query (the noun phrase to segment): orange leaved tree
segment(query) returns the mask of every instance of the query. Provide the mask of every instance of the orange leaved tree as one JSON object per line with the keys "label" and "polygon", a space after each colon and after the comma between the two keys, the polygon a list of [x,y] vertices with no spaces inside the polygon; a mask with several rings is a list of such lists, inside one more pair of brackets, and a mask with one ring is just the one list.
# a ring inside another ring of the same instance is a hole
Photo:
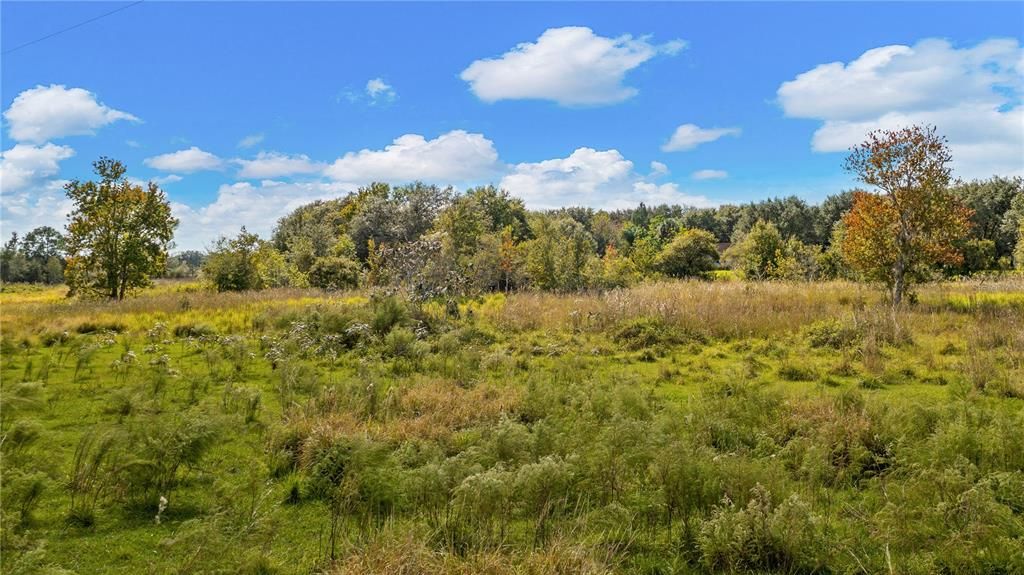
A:
{"label": "orange leaved tree", "polygon": [[912,126],[897,130],[878,130],[871,132],[863,143],[852,149],[844,167],[856,175],[859,180],[875,188],[878,192],[856,192],[852,207],[844,218],[846,231],[841,248],[846,259],[868,279],[883,282],[890,292],[893,308],[898,307],[911,284],[923,278],[929,267],[940,263],[957,264],[962,258],[954,243],[968,233],[971,211],[963,206],[949,190],[951,154],[946,141],[932,126]]}

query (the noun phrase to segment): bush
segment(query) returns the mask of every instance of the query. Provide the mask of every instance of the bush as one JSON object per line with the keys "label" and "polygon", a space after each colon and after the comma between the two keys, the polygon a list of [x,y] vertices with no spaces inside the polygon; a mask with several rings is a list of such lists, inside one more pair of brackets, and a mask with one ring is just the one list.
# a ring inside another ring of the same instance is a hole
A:
{"label": "bush", "polygon": [[671,277],[693,277],[712,270],[717,266],[718,262],[717,240],[713,234],[705,230],[689,229],[680,233],[662,249],[657,258],[656,265],[661,272]]}
{"label": "bush", "polygon": [[117,481],[122,493],[138,501],[156,502],[158,496],[169,494],[180,482],[179,471],[196,466],[218,438],[218,430],[207,417],[191,417],[172,422],[156,418],[139,428],[129,439],[125,451],[128,458],[118,469]]}
{"label": "bush", "polygon": [[390,332],[393,328],[405,322],[408,318],[408,312],[405,306],[394,297],[386,297],[376,303],[372,320],[370,326],[373,333],[379,336],[383,336]]}
{"label": "bush", "polygon": [[828,562],[828,547],[819,526],[820,520],[811,514],[810,507],[795,494],[777,507],[773,505],[769,491],[759,484],[751,492],[751,497],[746,507],[740,508],[726,500],[701,527],[698,539],[703,565],[710,570],[741,571],[795,572],[810,573],[820,571]]}
{"label": "bush", "polygon": [[316,258],[308,273],[308,279],[310,286],[330,290],[340,290],[354,288],[358,286],[361,268],[357,261],[345,257],[335,256]]}
{"label": "bush", "polygon": [[808,366],[791,363],[785,363],[779,367],[778,372],[779,377],[786,381],[798,382],[809,381],[813,381],[817,378],[817,374],[813,368]]}
{"label": "bush", "polygon": [[173,333],[175,337],[182,338],[190,337],[195,338],[214,335],[216,333],[215,329],[208,325],[189,323],[179,325],[174,328]]}
{"label": "bush", "polygon": [[702,341],[700,337],[682,333],[677,329],[658,318],[642,317],[621,323],[612,336],[613,341],[621,345],[626,349],[634,351],[662,346],[675,345],[695,340]]}
{"label": "bush", "polygon": [[383,352],[385,356],[393,358],[402,358],[415,360],[421,358],[426,352],[426,346],[422,342],[418,341],[415,334],[410,330],[406,328],[399,327],[392,330],[384,337],[383,346]]}
{"label": "bush", "polygon": [[86,321],[75,327],[75,331],[80,334],[87,334],[107,332],[111,332],[120,333],[126,331],[127,327],[123,323],[115,321],[102,322],[92,321]]}
{"label": "bush", "polygon": [[828,319],[813,323],[804,329],[803,334],[811,347],[818,348],[827,347],[837,349],[842,349],[853,345],[863,335],[860,330],[837,319]]}

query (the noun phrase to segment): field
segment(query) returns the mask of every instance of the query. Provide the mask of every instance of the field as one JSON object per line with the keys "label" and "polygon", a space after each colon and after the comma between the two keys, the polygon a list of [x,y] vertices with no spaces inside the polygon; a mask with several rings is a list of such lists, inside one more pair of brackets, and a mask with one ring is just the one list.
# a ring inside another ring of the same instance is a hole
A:
{"label": "field", "polygon": [[65,300],[62,288],[6,286],[0,296],[2,319],[2,572],[7,573],[731,573],[1024,573],[1024,277],[923,285],[915,304],[893,316],[872,287],[854,283],[669,282],[589,295],[497,294],[460,302],[413,302],[383,294],[286,289],[216,295],[189,283],[165,283],[121,303]]}

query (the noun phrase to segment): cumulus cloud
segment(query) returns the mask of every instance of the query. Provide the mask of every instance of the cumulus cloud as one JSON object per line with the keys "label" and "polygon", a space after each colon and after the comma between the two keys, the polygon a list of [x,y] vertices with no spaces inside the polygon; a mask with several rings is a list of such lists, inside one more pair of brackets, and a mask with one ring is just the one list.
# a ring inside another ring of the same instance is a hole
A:
{"label": "cumulus cloud", "polygon": [[612,38],[598,36],[588,27],[549,28],[534,42],[521,43],[498,58],[475,60],[461,74],[461,78],[470,84],[471,91],[480,99],[489,102],[510,99],[536,99],[551,100],[565,106],[611,104],[626,100],[637,94],[637,89],[623,84],[627,73],[660,54],[674,55],[685,47],[684,41],[676,40],[660,45],[651,44],[646,37],[633,38],[629,35]]}
{"label": "cumulus cloud", "polygon": [[823,152],[843,151],[861,142],[869,131],[876,129],[893,129],[911,124],[932,123],[949,139],[954,158],[955,175],[963,177],[986,177],[994,174],[1015,175],[1024,173],[1024,113],[1020,104],[1024,86],[1024,51],[1015,39],[991,39],[971,47],[957,48],[945,40],[925,39],[912,46],[896,45],[870,49],[849,63],[835,62],[820,65],[781,85],[777,94],[784,113],[789,117],[817,119],[823,122],[812,138],[812,149]]}
{"label": "cumulus cloud", "polygon": [[239,141],[237,146],[240,148],[250,148],[255,146],[263,142],[265,137],[263,133],[259,133],[246,136]]}
{"label": "cumulus cloud", "polygon": [[188,173],[210,170],[217,170],[223,168],[223,160],[213,154],[193,146],[187,149],[148,158],[143,161],[145,165],[162,171]]}
{"label": "cumulus cloud", "polygon": [[662,146],[662,151],[686,151],[691,150],[702,144],[715,141],[725,136],[738,136],[742,133],[740,128],[703,128],[691,123],[679,125],[667,143]]}
{"label": "cumulus cloud", "polygon": [[397,138],[382,150],[364,149],[358,152],[350,152],[339,158],[324,171],[325,175],[337,181],[364,183],[376,180],[392,182],[418,180],[440,183],[457,183],[485,178],[496,170],[498,155],[491,141],[479,134],[456,130],[441,135],[431,141],[419,134],[407,134]]}
{"label": "cumulus cloud", "polygon": [[73,156],[75,152],[72,148],[51,143],[47,143],[40,146],[35,146],[27,144],[18,144],[0,154],[0,193],[7,194],[25,189],[33,185],[38,184],[44,179],[56,175],[59,171],[59,162]]}
{"label": "cumulus cloud", "polygon": [[74,135],[94,134],[97,129],[120,120],[141,121],[132,114],[114,109],[97,102],[94,94],[81,88],[72,88],[54,84],[49,86],[40,85],[20,93],[3,115],[9,125],[9,136],[14,140],[22,142],[42,143],[48,140]]}
{"label": "cumulus cloud", "polygon": [[728,172],[723,170],[709,169],[702,169],[692,173],[691,177],[696,180],[701,180],[724,179],[728,177]]}
{"label": "cumulus cloud", "polygon": [[240,159],[234,161],[242,166],[237,176],[244,179],[262,179],[275,178],[292,175],[317,173],[323,170],[324,164],[312,161],[307,155],[296,155],[292,156],[275,152],[260,152],[253,160]]}
{"label": "cumulus cloud", "polygon": [[258,183],[242,182],[222,185],[218,188],[216,199],[206,206],[191,207],[182,203],[172,203],[172,212],[181,222],[174,239],[178,249],[202,249],[210,246],[219,236],[235,236],[242,225],[265,238],[269,237],[278,219],[300,206],[313,201],[340,197],[354,190],[355,186],[343,183],[312,182],[308,183],[294,183],[266,180]]}
{"label": "cumulus cloud", "polygon": [[573,205],[582,205],[599,208],[615,209],[634,206],[641,202],[654,204],[676,203],[694,206],[709,206],[713,203],[705,197],[684,194],[675,183],[658,184],[651,182],[635,173],[633,163],[623,157],[619,151],[613,149],[601,151],[584,147],[576,150],[566,158],[556,158],[533,163],[522,163],[512,166],[510,171],[501,181],[499,185],[522,199],[532,209],[549,209]]}

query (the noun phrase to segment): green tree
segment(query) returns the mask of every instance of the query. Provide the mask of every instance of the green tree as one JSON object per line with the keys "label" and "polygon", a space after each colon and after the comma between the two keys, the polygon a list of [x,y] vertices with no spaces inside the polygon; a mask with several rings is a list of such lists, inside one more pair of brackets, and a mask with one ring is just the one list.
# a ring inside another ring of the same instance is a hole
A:
{"label": "green tree", "polygon": [[717,241],[715,236],[707,230],[689,229],[680,233],[665,246],[658,255],[657,262],[658,269],[663,273],[671,277],[693,277],[714,269],[718,263]]}
{"label": "green tree", "polygon": [[770,279],[778,265],[779,258],[785,252],[785,241],[776,226],[770,222],[763,220],[758,220],[746,234],[741,235],[725,253],[723,257],[728,265],[735,270],[741,272],[747,279]]}
{"label": "green tree", "polygon": [[151,277],[162,272],[166,263],[168,247],[178,222],[172,215],[170,204],[162,190],[152,181],[145,187],[131,183],[125,177],[126,167],[118,161],[104,157],[92,164],[99,181],[72,181],[65,186],[66,193],[74,205],[68,226],[66,279],[72,294],[78,293],[122,299],[132,291],[151,284]]}
{"label": "green tree", "polygon": [[507,227],[510,228],[514,241],[518,242],[528,239],[532,236],[527,219],[527,213],[522,200],[511,196],[508,191],[489,185],[470,189],[466,193],[464,197],[478,206],[485,216],[486,230],[490,232],[499,232]]}
{"label": "green tree", "polygon": [[434,227],[436,218],[451,201],[453,196],[453,190],[416,182],[410,185],[391,188],[386,184],[372,184],[358,192],[354,208],[355,212],[349,224],[349,234],[355,244],[359,261],[366,261],[370,254],[369,245],[371,239],[377,247],[413,242],[419,239]]}
{"label": "green tree", "polygon": [[526,252],[526,273],[534,287],[544,290],[580,290],[588,285],[587,271],[591,269],[590,262],[595,256],[595,244],[593,238],[578,221],[565,217],[557,218],[547,214],[539,214],[531,222],[531,227],[536,237],[525,244]]}
{"label": "green tree", "polygon": [[24,253],[21,248],[18,234],[15,232],[4,246],[0,255],[0,279],[4,282],[17,282],[24,281],[28,271],[29,265]]}
{"label": "green tree", "polygon": [[833,234],[835,227],[852,206],[855,190],[847,190],[836,194],[827,196],[823,202],[815,208],[815,228],[816,242],[826,246],[831,245]]}
{"label": "green tree", "polygon": [[261,243],[258,235],[247,232],[243,225],[238,236],[231,239],[223,237],[218,240],[214,248],[207,257],[202,269],[203,276],[209,281],[218,292],[259,289],[263,287],[256,261],[256,255]]}
{"label": "green tree", "polygon": [[988,240],[994,244],[994,259],[1010,256],[1016,240],[1016,221],[1007,224],[1007,215],[1013,218],[1012,211],[1015,201],[1024,205],[1024,178],[1003,178],[998,176],[987,180],[977,180],[965,183],[959,182],[951,188],[952,193],[966,206],[972,210],[971,221],[972,225],[970,237],[976,240]]}
{"label": "green tree", "polygon": [[309,272],[309,284],[314,287],[337,290],[357,287],[361,269],[358,263],[351,259],[337,256],[326,256],[315,261]]}
{"label": "green tree", "polygon": [[542,290],[555,290],[560,288],[559,273],[559,239],[556,226],[551,217],[544,215],[537,215],[530,223],[536,237],[525,244],[526,254],[525,270],[531,284],[535,287]]}
{"label": "green tree", "polygon": [[816,257],[819,279],[855,279],[856,275],[844,257],[841,248],[845,234],[845,226],[841,219],[834,224],[827,248]]}

